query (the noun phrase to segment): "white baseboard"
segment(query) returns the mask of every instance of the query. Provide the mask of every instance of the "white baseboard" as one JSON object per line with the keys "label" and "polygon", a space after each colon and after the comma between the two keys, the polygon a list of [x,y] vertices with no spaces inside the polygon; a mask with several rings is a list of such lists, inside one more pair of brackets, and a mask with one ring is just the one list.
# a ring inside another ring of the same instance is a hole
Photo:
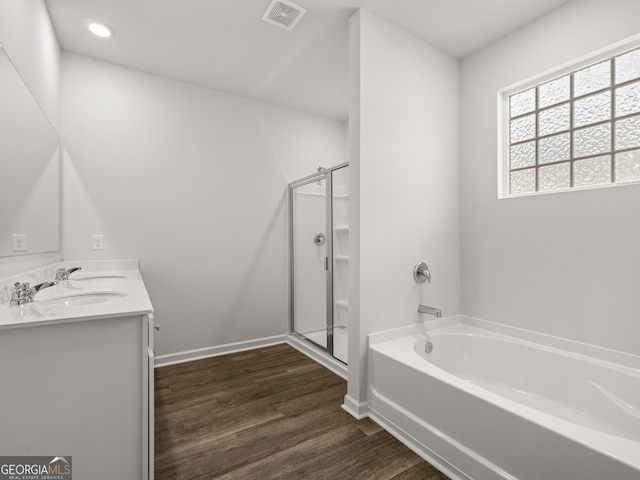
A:
{"label": "white baseboard", "polygon": [[359,402],[348,394],[344,398],[344,402],[342,408],[357,419],[360,420],[364,418],[369,416],[369,411],[368,402]]}
{"label": "white baseboard", "polygon": [[452,479],[457,480],[472,480],[466,475],[413,437],[405,431],[374,410],[371,410],[369,417],[411,450],[423,459],[432,465]]}
{"label": "white baseboard", "polygon": [[287,335],[279,335],[246,341],[216,346],[157,356],[156,355],[154,364],[155,368],[181,363],[222,355],[280,344],[285,343],[287,339]]}
{"label": "white baseboard", "polygon": [[420,418],[375,390],[370,393],[369,417],[414,452],[453,480],[470,480],[474,479],[495,480],[516,480],[516,478],[503,470],[489,460],[431,424]]}
{"label": "white baseboard", "polygon": [[327,353],[322,351],[309,343],[293,335],[286,336],[286,342],[293,347],[342,378],[347,380],[347,366],[334,358]]}

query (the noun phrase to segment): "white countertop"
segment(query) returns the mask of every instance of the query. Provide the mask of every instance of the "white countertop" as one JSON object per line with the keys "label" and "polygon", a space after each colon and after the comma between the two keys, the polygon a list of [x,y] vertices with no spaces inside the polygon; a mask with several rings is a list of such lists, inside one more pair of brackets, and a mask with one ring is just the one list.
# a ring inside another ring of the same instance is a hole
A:
{"label": "white countertop", "polygon": [[[75,266],[83,266],[82,270],[72,273],[68,280],[42,290],[35,295],[33,302],[19,306],[12,306],[7,302],[0,304],[0,330],[4,329],[43,325],[128,316],[151,314],[153,309],[141,275],[137,267],[137,262],[104,263],[80,262],[64,265],[68,268]],[[89,303],[96,299],[99,303]],[[115,268],[123,268],[116,270],[108,269]]]}

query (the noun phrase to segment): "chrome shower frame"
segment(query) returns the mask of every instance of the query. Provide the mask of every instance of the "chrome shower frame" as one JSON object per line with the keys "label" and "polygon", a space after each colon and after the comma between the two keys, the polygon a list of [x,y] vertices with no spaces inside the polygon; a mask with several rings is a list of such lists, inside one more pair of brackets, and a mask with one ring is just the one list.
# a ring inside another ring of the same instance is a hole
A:
{"label": "chrome shower frame", "polygon": [[[287,205],[288,211],[287,220],[288,224],[287,247],[288,255],[287,310],[289,333],[303,340],[312,344],[317,348],[326,352],[334,358],[333,325],[333,215],[332,203],[333,193],[332,172],[350,165],[346,162],[329,168],[325,168],[313,174],[289,183],[287,191]],[[326,271],[327,269],[325,286],[326,292],[326,305],[327,319],[326,323],[327,341],[327,348],[310,339],[303,334],[296,332],[294,322],[294,297],[293,293],[295,273],[294,262],[294,231],[293,227],[294,221],[293,194],[294,189],[320,180],[325,180],[326,196],[326,213],[325,217],[326,225]]]}

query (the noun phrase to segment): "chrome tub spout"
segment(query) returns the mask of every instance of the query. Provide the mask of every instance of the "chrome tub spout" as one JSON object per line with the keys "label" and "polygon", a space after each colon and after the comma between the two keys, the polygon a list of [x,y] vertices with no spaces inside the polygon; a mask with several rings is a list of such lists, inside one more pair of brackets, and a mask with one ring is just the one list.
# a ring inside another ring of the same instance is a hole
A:
{"label": "chrome tub spout", "polygon": [[436,308],[424,305],[419,305],[418,310],[419,313],[428,314],[434,315],[434,317],[439,318],[442,316],[441,310]]}

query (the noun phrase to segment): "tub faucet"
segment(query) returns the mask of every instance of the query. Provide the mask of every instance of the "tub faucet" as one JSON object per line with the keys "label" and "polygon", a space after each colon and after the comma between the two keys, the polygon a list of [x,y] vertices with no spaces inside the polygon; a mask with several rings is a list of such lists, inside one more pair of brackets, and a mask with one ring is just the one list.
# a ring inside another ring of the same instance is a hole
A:
{"label": "tub faucet", "polygon": [[436,308],[420,304],[418,308],[419,313],[430,314],[434,315],[434,317],[438,318],[442,317],[441,310]]}
{"label": "tub faucet", "polygon": [[56,285],[56,282],[44,282],[31,287],[29,282],[21,283],[15,282],[10,305],[21,305],[33,302],[33,297],[42,289]]}
{"label": "tub faucet", "polygon": [[56,272],[55,282],[58,283],[69,279],[69,275],[74,272],[78,270],[81,270],[82,267],[74,267],[69,269],[63,268],[58,269]]}

